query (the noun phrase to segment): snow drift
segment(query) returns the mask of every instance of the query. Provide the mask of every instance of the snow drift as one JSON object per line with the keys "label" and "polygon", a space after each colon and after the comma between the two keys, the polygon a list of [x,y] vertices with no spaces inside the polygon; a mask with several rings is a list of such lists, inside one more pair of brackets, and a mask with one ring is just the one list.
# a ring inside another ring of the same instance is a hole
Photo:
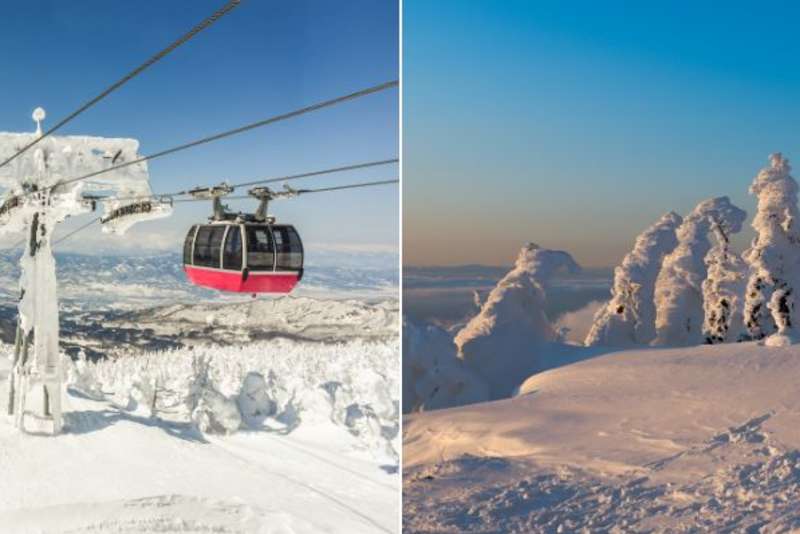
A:
{"label": "snow drift", "polygon": [[515,398],[404,417],[404,520],[408,531],[533,532],[791,532],[800,528],[797,504],[800,494],[800,403],[796,378],[800,372],[800,346],[773,348],[750,342],[674,349],[634,349],[614,353],[531,376]]}

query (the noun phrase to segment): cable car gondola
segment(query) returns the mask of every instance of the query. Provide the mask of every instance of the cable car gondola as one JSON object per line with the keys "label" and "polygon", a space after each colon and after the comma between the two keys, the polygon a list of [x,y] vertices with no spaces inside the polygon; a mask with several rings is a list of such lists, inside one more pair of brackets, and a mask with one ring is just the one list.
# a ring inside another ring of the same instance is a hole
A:
{"label": "cable car gondola", "polygon": [[189,193],[196,198],[213,200],[214,214],[208,223],[193,225],[187,234],[184,244],[183,263],[185,273],[192,284],[227,292],[285,294],[291,292],[303,276],[303,245],[299,234],[292,225],[275,223],[275,219],[267,215],[268,202],[274,198],[295,196],[297,192],[288,188],[282,192],[275,192],[265,187],[250,189],[250,195],[260,200],[260,205],[255,214],[228,214],[219,199],[233,191],[231,187],[224,184],[210,188],[196,188]]}

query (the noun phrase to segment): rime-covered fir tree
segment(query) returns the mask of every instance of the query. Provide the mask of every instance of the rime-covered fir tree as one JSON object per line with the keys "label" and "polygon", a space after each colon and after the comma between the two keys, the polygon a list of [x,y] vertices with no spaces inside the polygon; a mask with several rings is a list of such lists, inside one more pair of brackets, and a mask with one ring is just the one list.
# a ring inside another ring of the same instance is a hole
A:
{"label": "rime-covered fir tree", "polygon": [[547,285],[558,272],[578,272],[580,268],[571,256],[563,251],[544,249],[530,242],[520,252],[513,269],[503,278],[489,294],[478,313],[455,337],[459,357],[465,366],[486,382],[490,400],[508,397],[519,383],[513,381],[519,377],[525,377],[541,370],[537,350],[545,343],[558,341],[558,334],[545,312]]}
{"label": "rime-covered fir tree", "polygon": [[654,291],[656,279],[660,270],[663,258],[677,246],[676,228],[682,223],[682,218],[674,212],[669,212],[637,237],[633,250],[627,254],[620,265],[615,268],[612,296],[608,303],[596,313],[593,324],[585,341],[586,346],[608,346],[621,347],[648,344],[655,338],[655,318]]}
{"label": "rime-covered fir tree", "polygon": [[713,220],[711,230],[717,242],[706,256],[707,279],[702,283],[704,311],[705,312],[703,330],[705,341],[710,344],[737,341],[743,333],[743,305],[747,274],[747,266],[738,254],[730,249],[730,236],[740,231],[745,217],[742,211],[741,218],[728,222],[735,223],[726,225]]}
{"label": "rime-covered fir tree", "polygon": [[705,258],[712,246],[709,235],[714,225],[719,224],[725,227],[735,227],[736,221],[741,220],[746,216],[745,212],[733,205],[727,197],[716,197],[702,202],[686,217],[677,231],[678,245],[670,254],[665,257],[655,285],[656,327],[656,337],[652,344],[663,346],[684,346],[700,344],[704,342],[703,333],[704,314],[702,285],[707,276]]}
{"label": "rime-covered fir tree", "polygon": [[769,155],[770,165],[762,169],[755,178],[749,191],[758,198],[757,211],[752,224],[756,234],[750,249],[744,255],[750,267],[750,277],[747,285],[744,309],[745,326],[751,339],[759,339],[776,334],[770,344],[782,344],[796,338],[795,295],[798,278],[798,261],[799,257],[797,221],[798,213],[797,202],[798,184],[790,174],[791,168],[788,161],[779,153]]}

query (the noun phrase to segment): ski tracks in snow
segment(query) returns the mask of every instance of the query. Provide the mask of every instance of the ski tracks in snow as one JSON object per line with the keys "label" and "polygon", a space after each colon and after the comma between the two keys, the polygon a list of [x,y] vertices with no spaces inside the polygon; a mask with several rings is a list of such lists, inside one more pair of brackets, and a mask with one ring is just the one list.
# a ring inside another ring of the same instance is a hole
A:
{"label": "ski tracks in snow", "polygon": [[[390,534],[395,532],[393,520],[395,516],[390,514],[382,514],[385,523],[391,526],[387,526],[360,510],[366,504],[360,499],[352,504],[345,501],[345,498],[352,498],[352,494],[346,497],[341,494],[343,489],[357,487],[358,482],[351,484],[340,478],[331,481],[327,488],[317,487],[323,484],[304,482],[295,477],[278,471],[259,462],[254,463],[253,458],[263,455],[233,442],[213,439],[212,443],[227,454],[252,467],[256,467],[270,477],[274,476],[306,490],[334,504],[370,525],[369,531],[376,529]],[[304,453],[308,456],[314,457],[328,465],[332,465],[339,469],[340,473],[347,472],[354,475],[350,470],[322,459],[315,455],[309,455],[306,449]],[[375,481],[367,479],[372,487],[376,485]],[[363,497],[365,498],[369,495],[369,491],[363,491]],[[395,488],[384,486],[392,492],[396,492]],[[359,475],[359,480],[364,480],[365,476]]]}

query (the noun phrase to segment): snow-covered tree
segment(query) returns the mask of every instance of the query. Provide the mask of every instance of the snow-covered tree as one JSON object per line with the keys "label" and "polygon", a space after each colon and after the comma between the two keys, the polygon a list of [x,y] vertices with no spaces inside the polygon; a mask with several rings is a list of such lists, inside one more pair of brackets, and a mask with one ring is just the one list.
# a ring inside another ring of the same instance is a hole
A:
{"label": "snow-covered tree", "polygon": [[702,284],[705,316],[703,329],[706,343],[719,343],[737,341],[743,332],[743,305],[746,280],[747,266],[741,257],[734,251],[730,250],[730,235],[739,231],[744,220],[742,215],[741,220],[731,221],[738,224],[732,227],[717,223],[712,223],[712,231],[716,239],[716,243],[706,256],[707,277]]}
{"label": "snow-covered tree", "polygon": [[540,370],[537,366],[536,351],[544,343],[556,341],[559,336],[545,312],[547,283],[559,272],[577,272],[581,269],[567,252],[544,249],[534,244],[527,244],[520,252],[514,267],[492,290],[483,304],[480,311],[455,337],[458,354],[468,368],[472,370],[488,384],[490,400],[506,397],[528,376]]}
{"label": "snow-covered tree", "polygon": [[615,270],[611,298],[603,308],[599,309],[585,341],[586,346],[616,346],[620,347],[649,344],[656,336],[654,293],[655,284],[664,257],[674,250],[677,244],[676,230],[682,222],[682,218],[674,212],[669,212],[637,237],[633,250],[626,255],[621,264]]}
{"label": "snow-covered tree", "polygon": [[458,358],[456,348],[451,334],[435,325],[427,324],[404,317],[403,322],[403,356],[402,360],[403,412],[422,411],[445,408],[480,402],[488,400],[487,386],[476,374],[464,366],[464,362]]}
{"label": "snow-covered tree", "polygon": [[736,221],[742,221],[746,215],[744,211],[733,205],[727,197],[716,197],[702,202],[686,217],[676,232],[679,245],[664,259],[656,281],[654,297],[656,309],[656,337],[652,344],[659,345],[685,346],[700,344],[704,341],[703,336],[704,311],[702,285],[707,276],[707,269],[705,259],[712,246],[709,235],[715,224],[727,228],[736,228]]}
{"label": "snow-covered tree", "polygon": [[758,197],[757,211],[752,224],[757,234],[745,256],[751,271],[747,286],[744,310],[745,324],[750,338],[760,339],[773,333],[777,334],[773,342],[787,341],[794,338],[796,318],[794,308],[794,295],[800,275],[798,268],[800,238],[797,227],[798,210],[797,206],[798,184],[790,174],[791,168],[788,161],[780,153],[770,154],[770,165],[762,169],[755,178],[749,191]]}

